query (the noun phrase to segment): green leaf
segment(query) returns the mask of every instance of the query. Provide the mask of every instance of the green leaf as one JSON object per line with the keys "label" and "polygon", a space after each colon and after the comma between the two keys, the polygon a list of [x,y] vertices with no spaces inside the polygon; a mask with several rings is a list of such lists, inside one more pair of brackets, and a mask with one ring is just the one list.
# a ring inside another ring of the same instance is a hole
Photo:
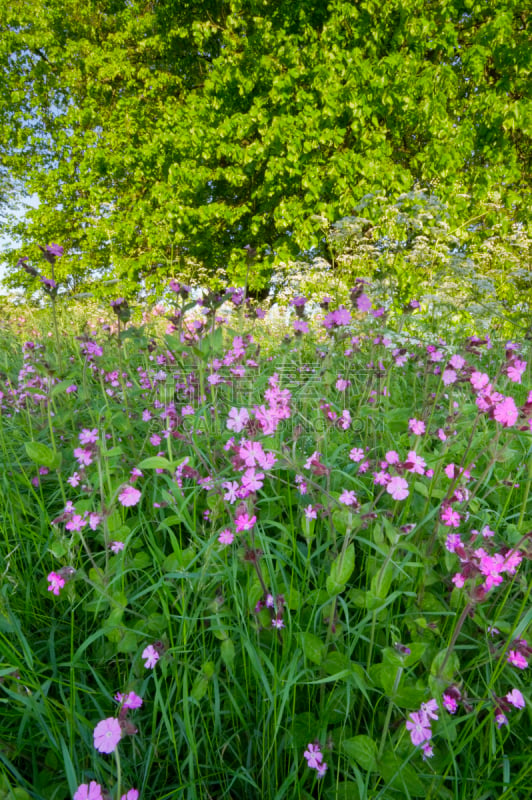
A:
{"label": "green leaf", "polygon": [[333,596],[342,592],[347,582],[351,576],[354,570],[355,561],[354,544],[352,543],[347,548],[345,553],[340,553],[331,566],[330,574],[327,578],[326,582],[326,586],[329,596]]}
{"label": "green leaf", "polygon": [[51,450],[49,447],[42,443],[31,441],[25,443],[25,448],[28,456],[35,463],[53,469],[59,468],[61,463],[61,453]]}
{"label": "green leaf", "polygon": [[231,639],[227,638],[228,639],[223,640],[220,647],[221,657],[226,667],[231,668],[233,667],[235,658],[235,645]]}
{"label": "green leaf", "polygon": [[171,471],[173,466],[171,461],[164,457],[160,456],[152,456],[147,458],[142,461],[137,465],[139,470],[148,469],[165,469]]}
{"label": "green leaf", "polygon": [[427,792],[427,788],[420,779],[412,766],[404,761],[393,752],[387,752],[379,759],[377,767],[379,773],[389,788],[402,793],[407,797],[424,797]]}
{"label": "green leaf", "polygon": [[352,781],[341,781],[335,785],[332,789],[326,790],[325,797],[326,795],[326,800],[362,800],[362,796],[359,789],[358,784]]}
{"label": "green leaf", "polygon": [[325,657],[327,650],[326,644],[317,636],[310,632],[301,632],[299,636],[300,641],[303,652],[306,658],[313,663],[319,665],[322,663]]}
{"label": "green leaf", "polygon": [[210,682],[215,673],[215,664],[211,661],[203,663],[202,671],[195,680],[191,690],[191,695],[195,700],[200,701],[206,694]]}
{"label": "green leaf", "polygon": [[368,735],[359,735],[343,741],[342,747],[345,753],[357,763],[361,767],[367,771],[376,771],[377,767],[377,745]]}
{"label": "green leaf", "polygon": [[205,676],[201,675],[195,679],[191,691],[190,696],[194,698],[198,702],[204,697],[208,690],[209,680]]}
{"label": "green leaf", "polygon": [[318,722],[315,716],[312,712],[302,712],[294,717],[291,728],[291,732],[293,744],[297,749],[304,747],[315,738],[316,734],[315,732],[318,726]]}
{"label": "green leaf", "polygon": [[381,600],[385,600],[387,596],[394,577],[394,565],[388,561],[385,566],[371,579],[371,592]]}
{"label": "green leaf", "polygon": [[448,657],[448,649],[444,649],[437,654],[433,660],[431,665],[430,672],[433,677],[438,677],[442,678],[449,683],[452,681],[455,675],[459,670],[459,660],[457,654],[453,651]]}
{"label": "green leaf", "polygon": [[428,498],[429,494],[428,488],[425,484],[420,481],[415,481],[414,484],[414,489],[425,498]]}
{"label": "green leaf", "polygon": [[414,709],[418,709],[421,703],[425,701],[427,694],[427,690],[423,688],[418,688],[414,686],[404,686],[399,688],[397,692],[393,696],[393,701],[399,708]]}

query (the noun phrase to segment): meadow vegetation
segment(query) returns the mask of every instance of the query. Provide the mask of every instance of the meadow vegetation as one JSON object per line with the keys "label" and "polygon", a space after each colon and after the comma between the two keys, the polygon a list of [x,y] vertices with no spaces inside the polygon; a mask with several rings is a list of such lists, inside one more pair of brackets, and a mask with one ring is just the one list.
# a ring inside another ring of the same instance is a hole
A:
{"label": "meadow vegetation", "polygon": [[[531,695],[532,419],[532,234],[530,210],[530,18],[520,0],[382,0],[310,2],[306,0],[97,0],[13,0],[0,4],[0,215],[5,285],[20,294],[0,303],[0,800],[528,800],[532,796]],[[23,217],[12,209],[32,198]]]}
{"label": "meadow vegetation", "polygon": [[[174,279],[160,302],[138,304],[117,296],[110,304],[60,302],[53,279],[43,282],[49,308],[7,307],[0,329],[0,529],[0,704],[0,797],[21,800],[137,800],[225,798],[385,800],[408,798],[483,800],[529,797],[532,789],[530,665],[532,640],[530,561],[532,554],[530,340],[471,330],[472,319],[444,326],[414,295],[400,305],[381,302],[378,285],[359,278],[327,295],[292,295],[277,321],[247,300],[242,289],[196,292]],[[61,249],[54,245],[43,248],[52,266]]]}

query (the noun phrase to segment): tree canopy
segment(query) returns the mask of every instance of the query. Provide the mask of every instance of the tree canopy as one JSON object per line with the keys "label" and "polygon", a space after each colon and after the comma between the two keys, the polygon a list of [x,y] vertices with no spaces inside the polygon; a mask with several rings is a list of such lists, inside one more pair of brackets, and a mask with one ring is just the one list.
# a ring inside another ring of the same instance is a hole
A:
{"label": "tree canopy", "polygon": [[[257,288],[267,280],[271,263],[327,250],[327,228],[348,215],[367,194],[391,197],[419,188],[447,206],[452,226],[474,225],[479,236],[493,222],[529,222],[531,158],[530,39],[527,15],[520,0],[437,0],[407,0],[313,3],[296,0],[103,0],[80,4],[77,0],[15,0],[0,11],[0,79],[5,89],[0,105],[1,153],[5,170],[40,197],[40,205],[17,227],[29,253],[32,244],[58,242],[66,248],[60,267],[76,286],[99,271],[118,275],[136,285],[141,278],[154,281],[193,270],[203,276],[226,270],[229,280],[242,282],[250,265],[249,248],[258,251],[249,280]],[[25,272],[14,272],[19,283],[29,280]]]}

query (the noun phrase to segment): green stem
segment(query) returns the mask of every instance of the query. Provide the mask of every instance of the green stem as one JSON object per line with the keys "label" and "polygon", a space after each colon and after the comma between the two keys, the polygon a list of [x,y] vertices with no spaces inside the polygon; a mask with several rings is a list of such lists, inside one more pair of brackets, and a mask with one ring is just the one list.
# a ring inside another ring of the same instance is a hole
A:
{"label": "green stem", "polygon": [[116,796],[117,800],[120,800],[121,794],[121,767],[120,758],[118,750],[118,747],[116,747],[114,753],[115,753],[116,767],[117,773],[116,792]]}
{"label": "green stem", "polygon": [[528,462],[528,473],[527,480],[525,486],[523,499],[522,500],[520,514],[518,522],[518,530],[520,531],[523,523],[525,512],[527,508],[528,499],[532,483],[532,455],[531,455]]}
{"label": "green stem", "polygon": [[454,630],[450,642],[443,660],[441,664],[436,677],[440,679],[443,673],[444,669],[453,650],[455,644],[465,621],[473,606],[473,604],[470,600],[465,606]]}
{"label": "green stem", "polygon": [[395,696],[403,673],[403,667],[399,667],[396,674],[392,691],[392,696],[389,700],[388,706],[379,748],[378,759],[380,759],[383,753],[384,749],[392,711],[394,703],[392,698]]}
{"label": "green stem", "polygon": [[59,373],[62,375],[63,370],[62,359],[61,339],[60,339],[56,308],[56,299],[53,297],[51,297],[52,309],[52,314],[55,337],[58,356]]}

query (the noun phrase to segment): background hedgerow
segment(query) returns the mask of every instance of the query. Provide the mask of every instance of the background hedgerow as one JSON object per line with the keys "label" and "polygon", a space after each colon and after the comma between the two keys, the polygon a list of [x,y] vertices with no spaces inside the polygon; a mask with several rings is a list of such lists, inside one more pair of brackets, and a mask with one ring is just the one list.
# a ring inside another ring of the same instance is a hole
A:
{"label": "background hedgerow", "polygon": [[531,583],[532,402],[529,341],[492,341],[489,336],[435,336],[416,300],[400,316],[375,302],[372,285],[358,279],[340,302],[322,297],[312,306],[303,295],[293,297],[273,332],[236,289],[195,299],[188,287],[172,282],[166,301],[142,314],[121,297],[103,312],[93,309],[74,327],[66,309],[54,305],[55,324],[44,310],[11,318],[0,332],[1,390],[0,696],[3,720],[0,753],[2,796],[44,799],[155,798],[477,798],[528,797],[532,786],[530,738]]}

